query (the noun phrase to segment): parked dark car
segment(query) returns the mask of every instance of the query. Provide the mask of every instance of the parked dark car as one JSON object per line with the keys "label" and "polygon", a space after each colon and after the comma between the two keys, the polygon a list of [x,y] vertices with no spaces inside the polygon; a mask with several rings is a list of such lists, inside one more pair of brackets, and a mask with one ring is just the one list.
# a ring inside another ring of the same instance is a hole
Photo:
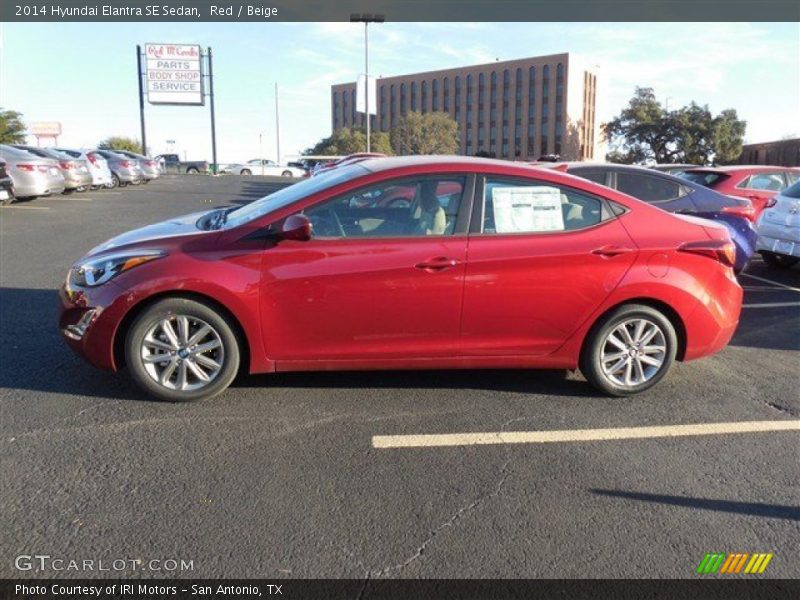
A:
{"label": "parked dark car", "polygon": [[6,162],[1,160],[0,161],[0,205],[5,204],[10,204],[15,200],[12,180],[6,169]]}
{"label": "parked dark car", "polygon": [[658,171],[677,176],[681,176],[686,170],[691,169],[699,168],[700,165],[684,163],[665,163],[653,165],[651,168]]}
{"label": "parked dark car", "polygon": [[755,215],[752,205],[748,200],[724,195],[697,183],[648,168],[613,164],[561,163],[555,168],[612,188],[654,205],[668,212],[694,215],[715,221],[726,226],[736,247],[736,260],[735,269],[737,273],[743,270],[755,252],[757,235],[754,225]]}
{"label": "parked dark car", "polygon": [[209,173],[210,164],[206,161],[181,161],[178,154],[161,154],[153,158],[160,166],[161,172],[185,173],[190,174]]}

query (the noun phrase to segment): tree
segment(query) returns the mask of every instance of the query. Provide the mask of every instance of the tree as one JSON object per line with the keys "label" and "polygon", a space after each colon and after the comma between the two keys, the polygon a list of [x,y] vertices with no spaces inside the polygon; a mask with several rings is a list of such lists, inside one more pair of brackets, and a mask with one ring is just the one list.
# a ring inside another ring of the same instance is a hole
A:
{"label": "tree", "polygon": [[398,123],[390,132],[391,145],[396,155],[406,155],[454,154],[459,150],[458,125],[448,113],[440,112],[421,113],[415,112],[410,112],[399,119]]}
{"label": "tree", "polygon": [[636,88],[634,96],[619,115],[603,126],[606,139],[610,142],[611,151],[606,156],[607,161],[622,163],[641,163],[645,162],[707,164],[713,162],[725,164],[735,161],[741,153],[747,122],[738,119],[735,109],[725,109],[714,118],[707,105],[701,106],[694,102],[684,107],[669,112],[657,101],[652,88]]}
{"label": "tree", "polygon": [[[309,155],[321,155],[344,156],[366,150],[366,134],[362,129],[342,128],[335,131],[332,135],[322,139],[314,146],[305,150],[302,154]],[[389,155],[393,154],[388,133],[372,131],[370,135],[371,151]]]}
{"label": "tree", "polygon": [[110,136],[99,143],[99,148],[111,150],[123,150],[140,154],[143,154],[141,143],[136,139],[123,136]]}
{"label": "tree", "polygon": [[21,144],[26,142],[26,128],[22,120],[22,114],[16,111],[10,110],[5,110],[0,107],[0,143],[7,144]]}

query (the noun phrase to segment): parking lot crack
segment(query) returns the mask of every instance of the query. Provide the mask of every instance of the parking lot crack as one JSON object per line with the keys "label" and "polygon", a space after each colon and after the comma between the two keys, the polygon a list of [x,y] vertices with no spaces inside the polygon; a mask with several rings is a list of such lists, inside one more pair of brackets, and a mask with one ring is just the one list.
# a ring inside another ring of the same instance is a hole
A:
{"label": "parking lot crack", "polygon": [[800,416],[797,410],[794,409],[775,402],[767,401],[763,401],[767,406],[775,410],[794,417]]}

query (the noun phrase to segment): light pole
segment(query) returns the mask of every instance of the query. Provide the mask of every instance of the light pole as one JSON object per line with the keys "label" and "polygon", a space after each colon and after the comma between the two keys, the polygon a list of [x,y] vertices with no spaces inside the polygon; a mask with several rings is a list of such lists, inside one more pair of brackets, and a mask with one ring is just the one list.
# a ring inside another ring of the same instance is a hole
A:
{"label": "light pole", "polygon": [[368,48],[368,27],[369,23],[384,23],[384,15],[376,14],[361,14],[355,13],[350,15],[350,22],[363,22],[365,26],[365,84],[364,88],[365,92],[365,108],[366,130],[366,151],[370,153],[370,135],[371,131],[369,101],[370,90],[369,71]]}

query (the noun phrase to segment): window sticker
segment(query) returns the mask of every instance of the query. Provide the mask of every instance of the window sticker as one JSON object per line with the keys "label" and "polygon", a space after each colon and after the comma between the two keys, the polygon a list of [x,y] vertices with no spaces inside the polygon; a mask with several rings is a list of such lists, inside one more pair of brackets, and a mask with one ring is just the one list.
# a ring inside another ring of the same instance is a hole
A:
{"label": "window sticker", "polygon": [[496,187],[492,189],[492,199],[496,233],[502,233],[562,231],[565,229],[562,208],[561,194],[558,188],[546,186],[527,186],[523,187]]}

